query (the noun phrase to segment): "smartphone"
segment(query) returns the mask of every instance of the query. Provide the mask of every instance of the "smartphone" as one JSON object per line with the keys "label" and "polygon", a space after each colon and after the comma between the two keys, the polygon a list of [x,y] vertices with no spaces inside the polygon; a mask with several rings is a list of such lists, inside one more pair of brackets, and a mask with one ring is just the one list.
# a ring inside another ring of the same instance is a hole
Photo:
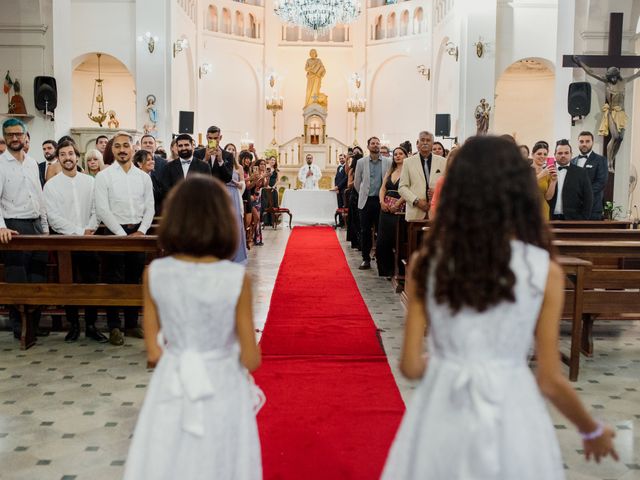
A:
{"label": "smartphone", "polygon": [[216,149],[218,145],[218,141],[214,139],[210,139],[212,140],[208,140],[208,148],[211,149]]}
{"label": "smartphone", "polygon": [[548,157],[546,161],[546,167],[549,168],[555,166],[555,158],[553,157]]}

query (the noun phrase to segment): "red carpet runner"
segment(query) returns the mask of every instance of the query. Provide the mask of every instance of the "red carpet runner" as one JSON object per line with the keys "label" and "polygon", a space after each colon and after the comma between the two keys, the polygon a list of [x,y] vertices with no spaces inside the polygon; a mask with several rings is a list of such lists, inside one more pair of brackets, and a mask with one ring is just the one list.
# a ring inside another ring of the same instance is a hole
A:
{"label": "red carpet runner", "polygon": [[261,345],[263,353],[263,364],[255,376],[256,382],[265,392],[268,400],[258,417],[263,456],[264,479],[269,480],[366,480],[379,478],[390,446],[404,411],[404,405],[377,337],[376,328],[351,273],[334,231],[328,227],[296,227],[291,234],[275,285]]}

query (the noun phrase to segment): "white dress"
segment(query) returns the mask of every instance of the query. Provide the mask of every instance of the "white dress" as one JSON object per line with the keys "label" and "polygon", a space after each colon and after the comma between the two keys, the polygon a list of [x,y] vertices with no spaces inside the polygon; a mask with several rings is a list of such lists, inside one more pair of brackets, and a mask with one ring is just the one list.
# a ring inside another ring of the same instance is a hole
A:
{"label": "white dress", "polygon": [[152,376],[146,397],[139,416],[126,464],[124,478],[129,480],[154,479],[188,480],[199,479],[257,480],[262,478],[261,455],[255,412],[255,387],[239,360],[239,348],[235,330],[235,314],[245,272],[244,267],[226,260],[213,263],[191,263],[168,257],[152,261],[149,269],[149,286],[151,295],[157,307],[162,331],[163,354]]}
{"label": "white dress", "polygon": [[510,266],[516,276],[515,303],[504,302],[482,313],[466,308],[454,315],[447,305],[438,305],[429,293],[427,300],[430,321],[429,348],[429,361],[426,373],[413,395],[389,454],[382,478],[389,480],[555,480],[564,478],[563,464],[554,428],[533,374],[527,365],[527,356],[532,345],[549,269],[549,257],[547,251],[513,240]]}

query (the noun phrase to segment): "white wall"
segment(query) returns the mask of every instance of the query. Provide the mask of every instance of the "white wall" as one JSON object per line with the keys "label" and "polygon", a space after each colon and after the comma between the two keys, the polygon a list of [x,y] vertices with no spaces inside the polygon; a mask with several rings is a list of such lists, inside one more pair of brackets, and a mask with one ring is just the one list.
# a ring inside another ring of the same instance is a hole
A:
{"label": "white wall", "polygon": [[510,69],[502,75],[498,81],[496,89],[496,96],[492,128],[492,133],[514,135],[518,144],[524,144],[531,148],[537,140],[544,140],[551,144],[557,140],[554,136],[554,124],[548,120],[554,115],[554,73],[547,69],[542,71],[514,71]]}

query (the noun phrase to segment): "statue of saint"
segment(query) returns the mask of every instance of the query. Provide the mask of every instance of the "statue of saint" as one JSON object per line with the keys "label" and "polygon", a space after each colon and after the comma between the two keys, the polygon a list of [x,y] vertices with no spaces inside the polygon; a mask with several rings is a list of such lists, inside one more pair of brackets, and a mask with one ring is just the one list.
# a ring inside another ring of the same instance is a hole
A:
{"label": "statue of saint", "polygon": [[318,58],[316,49],[310,49],[310,57],[307,61],[305,67],[307,74],[307,87],[306,92],[305,107],[311,104],[316,103],[327,108],[327,96],[320,92],[322,79],[325,75],[326,71],[322,61]]}
{"label": "statue of saint", "polygon": [[599,135],[604,136],[611,135],[607,148],[608,167],[610,172],[615,172],[615,158],[619,150],[624,137],[627,120],[627,116],[624,109],[625,95],[626,84],[640,77],[640,70],[626,79],[622,78],[619,68],[615,67],[610,67],[607,69],[604,77],[597,75],[592,69],[587,66],[575,55],[572,60],[577,64],[590,76],[595,79],[604,83],[606,92],[605,103],[602,108],[603,115],[598,132]]}
{"label": "statue of saint", "polygon": [[8,114],[17,114],[26,115],[27,113],[25,102],[21,94],[21,87],[19,81],[16,79],[13,83],[14,94],[11,98],[9,103],[9,107]]}
{"label": "statue of saint", "polygon": [[488,131],[489,125],[489,121],[491,108],[484,98],[482,98],[479,105],[475,108],[474,116],[476,120],[477,130],[476,135],[486,135]]}

